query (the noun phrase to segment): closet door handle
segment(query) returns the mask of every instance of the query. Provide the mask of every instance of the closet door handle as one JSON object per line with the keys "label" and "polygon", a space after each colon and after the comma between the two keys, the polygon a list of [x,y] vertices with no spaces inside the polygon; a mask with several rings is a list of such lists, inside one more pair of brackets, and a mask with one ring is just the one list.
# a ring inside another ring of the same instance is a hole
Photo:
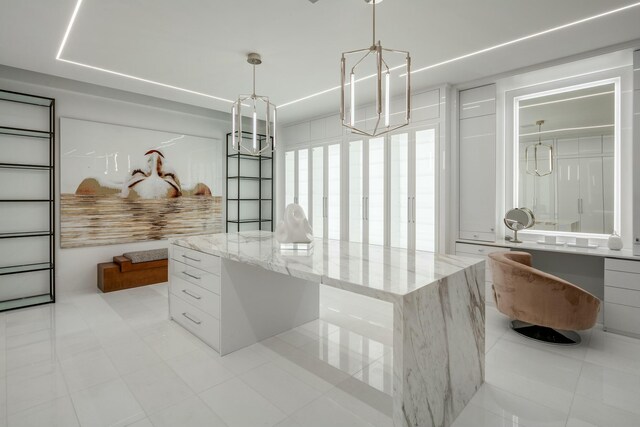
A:
{"label": "closet door handle", "polygon": [[361,214],[361,218],[364,222],[365,218],[366,220],[365,215],[365,197],[362,197],[361,206],[362,209]]}
{"label": "closet door handle", "polygon": [[413,221],[412,221],[415,225],[416,215],[416,206],[415,197],[413,197],[413,206],[412,217]]}
{"label": "closet door handle", "polygon": [[365,203],[365,208],[366,216],[365,218],[368,222],[369,218],[369,198],[367,195]]}
{"label": "closet door handle", "polygon": [[328,214],[327,213],[327,196],[323,197],[323,217],[326,218],[327,218]]}
{"label": "closet door handle", "polygon": [[412,211],[411,206],[411,199],[412,198],[408,197],[407,215],[407,219],[408,223],[411,223],[411,215]]}

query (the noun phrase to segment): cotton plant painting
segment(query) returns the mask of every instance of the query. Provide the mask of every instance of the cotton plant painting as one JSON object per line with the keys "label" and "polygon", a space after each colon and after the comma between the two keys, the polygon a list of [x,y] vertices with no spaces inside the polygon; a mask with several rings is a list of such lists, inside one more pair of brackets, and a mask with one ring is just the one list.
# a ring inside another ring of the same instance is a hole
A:
{"label": "cotton plant painting", "polygon": [[[170,236],[222,231],[222,156],[220,140],[67,118],[61,118],[61,247],[65,248],[164,239]],[[103,152],[100,147],[109,147],[109,152]]]}

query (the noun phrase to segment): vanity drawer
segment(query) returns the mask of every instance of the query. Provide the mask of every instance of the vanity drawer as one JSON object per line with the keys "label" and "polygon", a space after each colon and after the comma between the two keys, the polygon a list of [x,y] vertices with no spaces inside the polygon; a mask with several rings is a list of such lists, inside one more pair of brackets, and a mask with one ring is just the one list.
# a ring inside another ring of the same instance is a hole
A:
{"label": "vanity drawer", "polygon": [[604,307],[604,324],[607,330],[612,330],[636,336],[640,336],[640,308],[633,307],[605,302]]}
{"label": "vanity drawer", "polygon": [[614,303],[624,305],[640,308],[640,292],[635,290],[626,289],[620,288],[615,287],[605,286],[605,292],[604,297],[606,302]]}
{"label": "vanity drawer", "polygon": [[219,320],[206,314],[202,311],[187,303],[174,295],[170,294],[170,315],[172,319],[217,351],[219,351],[220,331],[220,324]]}
{"label": "vanity drawer", "polygon": [[175,295],[197,308],[217,319],[220,319],[220,296],[175,276],[172,276],[170,280],[170,291]]}
{"label": "vanity drawer", "polygon": [[220,258],[216,256],[207,254],[190,249],[181,247],[176,245],[172,245],[172,251],[171,255],[172,259],[176,260],[191,266],[219,275],[221,269]]}
{"label": "vanity drawer", "polygon": [[462,243],[456,243],[456,253],[462,253],[482,256],[486,256],[490,253],[495,252],[509,252],[509,249],[500,247],[479,245]]}
{"label": "vanity drawer", "polygon": [[495,240],[495,232],[487,232],[465,231],[460,230],[459,235],[460,239],[481,241],[494,242]]}
{"label": "vanity drawer", "polygon": [[171,276],[179,278],[196,285],[214,293],[220,295],[221,284],[221,280],[220,276],[188,265],[175,260],[171,260]]}
{"label": "vanity drawer", "polygon": [[640,291],[640,274],[630,273],[626,272],[609,270],[605,270],[605,278],[604,282],[605,286],[608,286],[628,289],[636,291]]}
{"label": "vanity drawer", "polygon": [[609,258],[605,258],[605,270],[609,270],[632,273],[640,274],[640,261],[631,261]]}

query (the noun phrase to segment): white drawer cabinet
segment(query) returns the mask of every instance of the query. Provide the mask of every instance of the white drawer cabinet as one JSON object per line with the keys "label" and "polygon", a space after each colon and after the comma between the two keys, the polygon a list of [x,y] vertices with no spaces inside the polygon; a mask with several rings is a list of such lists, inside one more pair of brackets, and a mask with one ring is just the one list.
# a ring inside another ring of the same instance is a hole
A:
{"label": "white drawer cabinet", "polygon": [[473,244],[463,243],[458,242],[456,245],[456,252],[472,254],[486,257],[489,253],[496,252],[509,252],[510,250],[506,248],[496,246],[486,245]]}
{"label": "white drawer cabinet", "polygon": [[209,291],[201,287],[186,281],[178,277],[172,276],[170,280],[170,292],[181,298],[186,302],[218,319],[220,318],[220,296]]}
{"label": "white drawer cabinet", "polygon": [[222,293],[221,284],[221,261],[219,257],[203,253],[187,248],[171,245],[170,249],[169,282],[169,310],[171,318],[215,350],[220,351],[220,341],[221,297]]}
{"label": "white drawer cabinet", "polygon": [[221,264],[219,257],[207,254],[190,249],[174,245],[171,245],[171,258],[193,267],[215,274],[220,275]]}
{"label": "white drawer cabinet", "polygon": [[606,330],[633,336],[640,337],[640,261],[605,258],[604,306],[604,326]]}
{"label": "white drawer cabinet", "polygon": [[220,322],[219,320],[179,298],[174,295],[170,300],[170,315],[172,319],[217,351],[220,351]]}
{"label": "white drawer cabinet", "polygon": [[221,289],[221,280],[219,274],[211,273],[188,265],[172,259],[171,264],[171,275],[187,281],[196,285],[204,288],[211,292],[220,295]]}

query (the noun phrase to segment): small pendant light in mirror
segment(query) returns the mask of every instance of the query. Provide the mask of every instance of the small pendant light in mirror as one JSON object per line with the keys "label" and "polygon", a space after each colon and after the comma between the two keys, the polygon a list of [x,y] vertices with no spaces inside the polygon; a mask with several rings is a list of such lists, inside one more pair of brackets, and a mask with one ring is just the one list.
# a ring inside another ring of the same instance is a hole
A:
{"label": "small pendant light in mirror", "polygon": [[[541,128],[545,121],[543,120],[539,120],[535,123],[538,127],[538,142],[530,145],[526,147],[525,154],[526,173],[535,176],[540,177],[550,175],[553,171],[554,151],[552,145],[542,143],[541,136]],[[548,168],[544,168],[545,162],[548,166]],[[532,156],[533,165],[531,165],[531,158]]]}

